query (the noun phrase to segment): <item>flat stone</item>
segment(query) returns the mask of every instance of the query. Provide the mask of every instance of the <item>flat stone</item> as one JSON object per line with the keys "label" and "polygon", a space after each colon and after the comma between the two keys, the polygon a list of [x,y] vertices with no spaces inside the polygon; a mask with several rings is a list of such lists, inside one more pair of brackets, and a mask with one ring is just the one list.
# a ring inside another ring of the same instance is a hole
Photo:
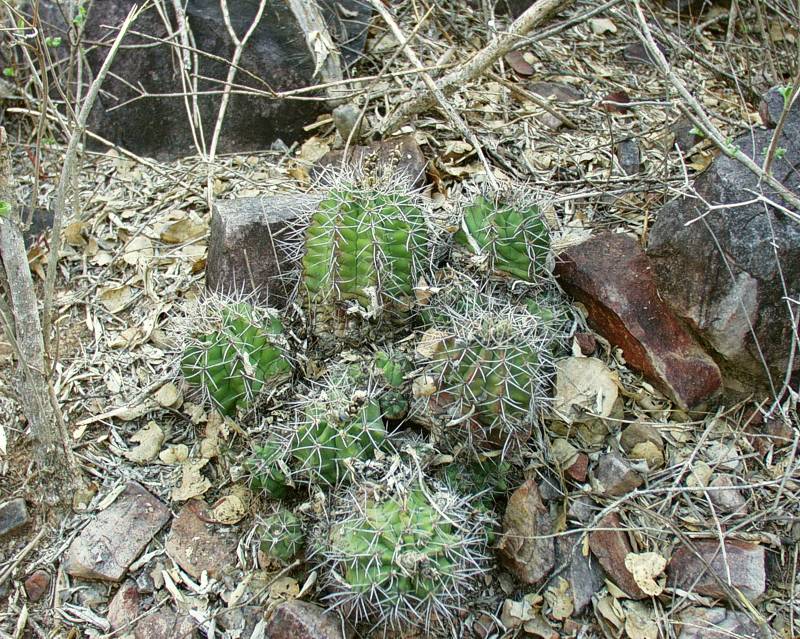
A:
{"label": "flat stone", "polygon": [[0,537],[11,534],[28,524],[29,520],[26,503],[24,498],[16,498],[7,502],[0,506]]}
{"label": "flat stone", "polygon": [[49,590],[51,578],[49,573],[43,570],[37,570],[28,577],[24,582],[24,586],[28,600],[34,603],[38,602]]}
{"label": "flat stone", "polygon": [[236,550],[237,540],[230,530],[206,521],[211,516],[205,503],[199,500],[189,500],[173,521],[165,546],[167,555],[194,578],[199,578],[204,570],[210,578],[219,579],[227,569],[234,567],[237,563]]}
{"label": "flat stone", "polygon": [[599,509],[595,501],[587,495],[580,495],[574,498],[570,498],[567,511],[567,515],[570,520],[576,521],[584,525],[589,524]]}
{"label": "flat stone", "polygon": [[131,626],[133,621],[141,614],[140,608],[141,598],[136,583],[132,580],[128,579],[122,583],[109,604],[107,619],[114,631],[119,630],[123,628]]}
{"label": "flat stone", "polygon": [[585,332],[579,332],[574,335],[574,338],[581,352],[581,354],[587,357],[593,355],[597,347],[596,338],[591,333]]}
{"label": "flat stone", "polygon": [[605,586],[602,572],[596,561],[592,555],[584,556],[582,550],[582,534],[572,536],[559,536],[556,541],[556,565],[567,567],[557,573],[569,582],[575,615],[579,615],[592,601],[592,596]]}
{"label": "flat stone", "polygon": [[[643,64],[653,66],[657,66],[654,59],[642,41],[637,41],[624,47],[622,54],[624,60],[636,64]],[[666,55],[667,55],[663,47],[657,43],[657,47]]]}
{"label": "flat stone", "polygon": [[578,482],[584,482],[587,478],[589,459],[587,454],[582,452],[578,454],[575,462],[564,471],[567,476]]}
{"label": "flat stone", "polygon": [[299,212],[313,208],[317,199],[304,194],[284,194],[215,201],[212,210],[209,246],[206,267],[206,290],[227,294],[253,295],[255,300],[272,307],[283,308],[292,289],[291,275],[297,268],[303,239],[299,232]]}
{"label": "flat stone", "polygon": [[[727,600],[729,595],[719,582],[728,583],[732,588],[740,590],[744,596],[753,601],[762,596],[766,588],[765,553],[763,546],[735,540],[725,541],[724,554],[717,539],[692,541],[700,557],[687,547],[679,547],[673,554],[667,570],[669,585],[699,594]],[[710,565],[711,570],[707,569],[706,564]]]}
{"label": "flat stone", "polygon": [[552,523],[548,510],[543,503],[536,482],[528,479],[509,498],[503,521],[503,534],[497,546],[503,565],[522,581],[528,584],[537,584],[544,580],[552,570],[555,564],[554,538],[547,536],[553,534]]}
{"label": "flat stone", "polygon": [[632,549],[626,533],[622,528],[618,513],[609,513],[597,524],[597,528],[589,533],[589,548],[598,561],[609,578],[632,599],[644,599],[648,596],[639,588],[632,574],[625,566],[625,558]]}
{"label": "flat stone", "polygon": [[281,604],[277,606],[266,628],[265,636],[271,639],[346,639],[352,635],[347,628],[343,634],[342,627],[343,623],[339,616],[333,613],[328,613],[321,607],[305,601],[293,600]]}
{"label": "flat stone", "polygon": [[197,629],[197,624],[188,614],[179,614],[168,608],[161,608],[138,621],[134,630],[134,639],[190,639],[199,636]]}
{"label": "flat stone", "polygon": [[237,637],[244,639],[251,637],[256,626],[264,617],[264,607],[255,605],[244,605],[238,604],[234,607],[223,610],[219,613],[218,618],[220,626],[226,630],[230,636]]}
{"label": "flat stone", "polygon": [[648,260],[635,237],[627,234],[602,233],[585,242],[570,248],[560,255],[556,268],[561,286],[587,308],[589,324],[613,344],[622,348],[627,364],[671,397],[682,408],[692,408],[711,398],[721,386],[721,374],[715,362],[683,327],[658,294]]}
{"label": "flat stone", "polygon": [[[695,124],[689,118],[682,116],[674,121],[669,128],[674,144],[677,144],[679,148],[683,153],[687,152],[702,140],[702,136],[696,133]],[[672,151],[671,147],[668,151]]]}
{"label": "flat stone", "polygon": [[629,176],[639,173],[641,168],[641,153],[637,142],[632,139],[627,139],[619,142],[616,147],[616,156],[619,162],[621,168],[624,174]]}
{"label": "flat stone", "polygon": [[632,467],[629,461],[616,452],[612,451],[601,456],[593,470],[593,477],[601,494],[607,496],[620,496],[628,493],[636,489],[643,483],[643,479]]}
{"label": "flat stone", "polygon": [[759,639],[763,636],[757,626],[746,613],[733,611],[720,607],[708,608],[692,607],[681,611],[678,617],[678,625],[680,632],[678,639],[751,639]]}
{"label": "flat stone", "polygon": [[123,491],[109,507],[97,514],[96,518],[87,525],[69,547],[64,562],[64,571],[75,577],[119,582],[124,576],[130,564],[138,557],[150,541],[170,518],[170,511],[161,501],[135,482],[129,482]]}
{"label": "flat stone", "polygon": [[553,98],[558,102],[570,102],[582,100],[584,96],[582,92],[571,85],[563,83],[543,81],[528,83],[527,87],[529,91],[545,99]]}
{"label": "flat stone", "polygon": [[620,435],[620,445],[630,460],[643,460],[647,462],[649,470],[662,467],[665,461],[663,440],[657,429],[653,425],[637,421],[626,427]]}
{"label": "flat stone", "polygon": [[[758,193],[782,206],[787,205],[773,189],[760,185],[758,178],[736,159],[721,155],[694,181],[693,188],[699,197],[680,197],[667,203],[658,213],[650,232],[647,252],[658,289],[666,303],[713,351],[727,376],[745,385],[749,394],[755,384],[772,393],[770,384],[780,388],[790,360],[793,326],[785,301],[800,297],[800,224],[777,208],[763,202],[742,205]],[[772,175],[793,193],[800,193],[800,174],[796,168],[800,163],[800,100],[795,102],[776,145],[784,150],[772,163]],[[774,130],[757,128],[733,139],[731,144],[761,165],[774,134]],[[782,97],[774,88],[765,97],[767,119],[775,116]],[[794,358],[794,371],[800,370],[800,358]],[[701,217],[703,222],[689,223]],[[705,203],[716,208],[710,211]]]}
{"label": "flat stone", "polygon": [[425,184],[427,161],[420,147],[412,136],[403,136],[381,141],[372,142],[365,146],[352,146],[345,157],[345,150],[329,151],[316,163],[311,172],[311,177],[317,179],[324,175],[325,170],[374,162],[376,167],[380,170],[392,170],[399,174],[404,175],[414,183],[416,187],[421,187]]}

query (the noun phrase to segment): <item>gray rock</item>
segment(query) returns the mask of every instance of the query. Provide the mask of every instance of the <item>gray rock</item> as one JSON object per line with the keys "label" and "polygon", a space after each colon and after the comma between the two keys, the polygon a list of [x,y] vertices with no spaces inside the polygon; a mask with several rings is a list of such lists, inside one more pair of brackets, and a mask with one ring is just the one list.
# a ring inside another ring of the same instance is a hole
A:
{"label": "gray rock", "polygon": [[639,173],[641,166],[641,155],[639,147],[636,141],[632,139],[627,139],[619,142],[616,148],[616,155],[623,173],[630,176]]}
{"label": "gray rock", "polygon": [[555,565],[554,538],[549,536],[553,531],[551,517],[540,496],[538,486],[534,480],[527,480],[509,498],[503,521],[503,534],[497,546],[503,565],[522,581],[528,584],[537,584],[544,580]]}
{"label": "gray rock", "polygon": [[280,604],[275,610],[266,628],[265,636],[271,639],[346,639],[351,636],[349,629],[337,614],[327,612],[319,606],[305,601],[295,600]]}
{"label": "gray rock", "polygon": [[120,581],[126,573],[128,567],[139,555],[155,535],[170,518],[170,511],[162,502],[135,482],[129,482],[123,491],[109,507],[97,514],[96,518],[88,524],[74,540],[67,551],[63,566],[67,573],[75,577],[111,581]]}
{"label": "gray rock", "polygon": [[[148,7],[134,24],[132,30],[148,36],[129,35],[116,57],[89,120],[89,128],[105,138],[136,153],[166,159],[196,153],[180,73],[181,61],[174,48],[156,39],[177,40],[177,25],[171,3],[164,3],[169,28],[155,7]],[[324,78],[315,73],[315,62],[307,39],[287,2],[268,0],[261,20],[244,49],[235,82],[262,91],[285,91],[319,84]],[[295,100],[231,93],[218,152],[265,149],[278,137],[289,143],[304,137],[303,127],[326,108],[323,100]],[[221,99],[221,91],[234,47],[225,25],[218,0],[191,0],[184,4],[193,45],[200,53],[197,105],[207,145],[210,141]],[[332,38],[338,45],[345,63],[354,63],[363,49],[371,8],[361,0],[318,0]],[[119,26],[137,0],[94,1],[85,22],[84,41],[110,43],[115,33],[111,28]],[[249,27],[258,7],[258,0],[240,0],[231,6],[231,23],[240,38]],[[54,26],[45,35],[60,36],[67,42],[65,22],[56,0],[42,2],[43,23]],[[109,46],[86,47],[87,77],[92,80],[108,53]],[[70,54],[66,45],[49,51],[66,56]],[[154,97],[142,98],[138,87]]]}
{"label": "gray rock", "polygon": [[746,613],[732,611],[721,607],[709,608],[691,607],[681,612],[679,616],[680,633],[677,639],[730,639],[734,636],[738,639],[758,639],[762,636],[758,627]]}
{"label": "gray rock", "polygon": [[642,477],[635,471],[627,460],[616,452],[612,451],[602,456],[598,461],[593,471],[592,476],[600,493],[606,496],[618,496],[626,494],[639,487],[643,482]]}
{"label": "gray rock", "polygon": [[206,286],[208,290],[227,294],[236,293],[253,294],[257,301],[278,308],[283,307],[293,287],[292,280],[298,265],[296,261],[302,240],[299,230],[299,211],[312,207],[316,201],[313,197],[302,194],[289,194],[242,198],[231,200],[218,200],[214,203],[210,228],[210,237],[206,269]]}
{"label": "gray rock", "polygon": [[0,508],[0,537],[13,533],[26,525],[29,521],[29,516],[27,510],[26,503],[23,498],[15,498],[3,504]]}
{"label": "gray rock", "polygon": [[168,608],[161,608],[149,614],[137,622],[134,631],[134,639],[191,639],[198,637],[197,624],[189,615],[175,612]]}
{"label": "gray rock", "polygon": [[[747,378],[779,385],[786,371],[792,336],[792,327],[785,299],[800,296],[800,224],[776,208],[759,203],[711,211],[698,199],[682,197],[670,202],[662,208],[650,233],[648,252],[659,291],[678,316],[683,318],[716,353],[725,373],[735,378]],[[754,199],[753,192],[760,193],[782,205],[787,205],[772,189],[758,186],[756,177],[737,160],[719,156],[693,186],[702,198],[711,205],[729,205]],[[773,175],[794,193],[800,193],[800,173],[796,168],[800,162],[800,104],[798,100],[777,143],[784,153],[773,162]],[[761,164],[774,132],[769,130],[755,130],[733,140],[732,144]],[[766,98],[766,102],[775,103],[774,88]],[[794,371],[800,367],[800,358],[795,358]],[[705,214],[701,221],[685,224]]]}
{"label": "gray rock", "polygon": [[[352,142],[356,142],[359,140],[361,127],[359,122],[359,118],[361,110],[353,103],[348,103],[337,106],[332,112],[332,115],[335,127],[344,143],[352,136]],[[359,128],[355,131],[357,124]]]}
{"label": "gray rock", "polygon": [[717,490],[709,490],[708,494],[711,501],[718,509],[724,513],[743,515],[747,513],[746,501],[740,490],[735,487],[734,479],[729,475],[720,475],[711,480],[710,487],[719,489]]}
{"label": "gray rock", "polygon": [[580,614],[591,602],[592,596],[604,586],[604,577],[601,569],[592,555],[584,556],[582,549],[582,535],[558,537],[556,543],[556,565],[562,567],[557,574],[567,580],[570,584],[570,591],[572,596],[575,615]]}

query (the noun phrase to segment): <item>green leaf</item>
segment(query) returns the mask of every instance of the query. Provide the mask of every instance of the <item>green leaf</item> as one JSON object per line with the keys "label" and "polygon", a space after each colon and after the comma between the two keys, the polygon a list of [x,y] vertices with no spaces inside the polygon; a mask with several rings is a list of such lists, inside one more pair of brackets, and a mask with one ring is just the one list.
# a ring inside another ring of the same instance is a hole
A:
{"label": "green leaf", "polygon": [[62,37],[45,37],[45,45],[51,48],[56,48],[62,45]]}
{"label": "green leaf", "polygon": [[10,203],[5,201],[0,200],[0,218],[5,218],[9,216],[12,210],[12,207]]}
{"label": "green leaf", "polygon": [[15,69],[12,67],[5,67],[3,70],[3,75],[6,77],[14,77],[15,75]]}
{"label": "green leaf", "polygon": [[793,85],[786,85],[777,88],[778,92],[783,96],[785,105],[787,104],[791,96],[793,89]]}

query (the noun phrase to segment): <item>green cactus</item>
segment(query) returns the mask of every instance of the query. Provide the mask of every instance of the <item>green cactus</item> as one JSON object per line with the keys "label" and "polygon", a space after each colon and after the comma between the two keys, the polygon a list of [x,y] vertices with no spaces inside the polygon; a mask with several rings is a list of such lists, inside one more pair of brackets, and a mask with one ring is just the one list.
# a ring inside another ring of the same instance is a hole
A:
{"label": "green cactus", "polygon": [[210,303],[200,305],[200,325],[205,332],[192,334],[186,338],[180,365],[182,373],[189,384],[201,387],[209,400],[223,415],[234,415],[237,410],[250,408],[259,393],[273,389],[290,377],[292,368],[282,344],[282,325],[280,319],[271,312],[256,308],[245,302],[226,303],[215,300]]}
{"label": "green cactus", "polygon": [[360,407],[350,408],[345,404],[334,404],[327,406],[311,405],[305,411],[303,421],[298,426],[291,445],[291,453],[299,465],[299,474],[310,481],[320,481],[335,486],[351,477],[353,463],[366,461],[372,458],[384,441],[386,435],[379,404],[368,399]]}
{"label": "green cactus", "polygon": [[374,489],[355,489],[342,500],[329,532],[322,542],[328,598],[336,605],[353,611],[356,622],[366,620],[384,628],[388,626],[406,632],[413,626],[435,632],[450,627],[466,596],[477,586],[486,570],[487,518],[476,510],[469,502],[444,487],[420,480],[411,482],[385,496],[377,496]]}
{"label": "green cactus", "polygon": [[565,333],[563,314],[555,307],[547,306],[546,317],[535,315],[527,308],[481,292],[463,289],[456,294],[457,304],[442,304],[433,319],[432,332],[435,338],[430,356],[429,374],[434,378],[437,390],[428,402],[427,407],[449,419],[448,432],[440,433],[445,437],[457,437],[479,447],[490,445],[506,447],[520,444],[528,437],[538,411],[546,401],[546,386],[552,371],[553,354]]}
{"label": "green cactus", "polygon": [[505,494],[510,490],[510,477],[513,471],[512,465],[500,456],[480,456],[480,458],[465,464],[455,461],[446,466],[443,473],[445,481],[463,494],[480,494],[486,498],[482,500],[489,504],[495,498]]}
{"label": "green cactus", "polygon": [[285,497],[288,491],[289,480],[285,468],[286,448],[276,441],[268,441],[264,446],[256,447],[253,455],[247,462],[245,466],[250,478],[250,488],[255,492],[262,492],[275,499],[281,499]]}
{"label": "green cactus", "polygon": [[269,556],[285,564],[289,564],[298,554],[304,543],[304,536],[301,521],[289,510],[282,508],[264,520],[261,535],[261,550]]}
{"label": "green cactus", "polygon": [[480,196],[465,208],[461,227],[454,238],[457,243],[474,254],[486,257],[489,270],[530,282],[537,282],[547,273],[551,256],[550,235],[548,227],[537,206],[531,205],[515,206]]}
{"label": "green cactus", "polygon": [[404,387],[406,381],[404,377],[413,370],[413,365],[409,358],[403,353],[390,351],[380,351],[375,354],[375,365],[387,387],[379,398],[380,407],[384,418],[391,420],[401,420],[408,414],[409,404]]}
{"label": "green cactus", "polygon": [[[385,190],[353,181],[331,189],[312,214],[305,235],[305,253],[302,258],[301,297],[309,312],[312,332],[318,337],[333,336],[340,341],[359,343],[378,325],[385,332],[405,318],[414,301],[414,288],[425,264],[427,233],[424,215],[406,186],[387,184]],[[357,331],[358,317],[364,325]]]}

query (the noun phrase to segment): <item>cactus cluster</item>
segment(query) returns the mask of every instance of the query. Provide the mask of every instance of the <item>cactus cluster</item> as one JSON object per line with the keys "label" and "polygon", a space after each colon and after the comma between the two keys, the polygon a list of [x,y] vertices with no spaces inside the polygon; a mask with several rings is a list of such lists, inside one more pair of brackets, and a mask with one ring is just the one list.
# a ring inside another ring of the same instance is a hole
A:
{"label": "cactus cluster", "polygon": [[254,492],[263,493],[274,499],[281,499],[286,496],[289,484],[289,471],[287,463],[287,450],[279,441],[271,440],[262,445],[255,448],[253,456],[246,462],[246,472],[250,479],[250,487]]}
{"label": "cactus cluster", "polygon": [[258,308],[244,301],[231,301],[209,295],[199,302],[191,316],[198,320],[194,327],[189,326],[186,334],[182,335],[184,346],[180,362],[180,368],[188,384],[200,387],[207,398],[223,415],[234,415],[236,411],[250,408],[259,394],[277,387],[291,376],[292,367],[282,335],[282,322],[275,312]]}
{"label": "cactus cluster", "polygon": [[364,337],[390,333],[392,328],[406,319],[414,301],[414,288],[425,267],[427,250],[427,230],[425,217],[407,183],[401,180],[377,184],[361,176],[348,180],[341,180],[329,189],[311,214],[306,228],[299,298],[309,314],[311,332],[318,338],[333,337],[340,342],[360,343]]}
{"label": "cactus cluster", "polygon": [[328,598],[335,606],[350,610],[355,621],[368,621],[375,626],[388,626],[400,630],[412,625],[431,631],[447,629],[462,606],[465,596],[475,588],[486,571],[488,523],[465,499],[446,489],[431,482],[413,481],[398,486],[383,495],[373,487],[358,486],[341,498],[328,533],[318,542],[327,567],[326,575]]}
{"label": "cactus cluster", "polygon": [[464,210],[460,228],[454,238],[457,244],[479,257],[485,258],[487,267],[491,271],[529,282],[541,282],[552,262],[549,230],[538,206],[531,204],[510,204],[480,194]]}

